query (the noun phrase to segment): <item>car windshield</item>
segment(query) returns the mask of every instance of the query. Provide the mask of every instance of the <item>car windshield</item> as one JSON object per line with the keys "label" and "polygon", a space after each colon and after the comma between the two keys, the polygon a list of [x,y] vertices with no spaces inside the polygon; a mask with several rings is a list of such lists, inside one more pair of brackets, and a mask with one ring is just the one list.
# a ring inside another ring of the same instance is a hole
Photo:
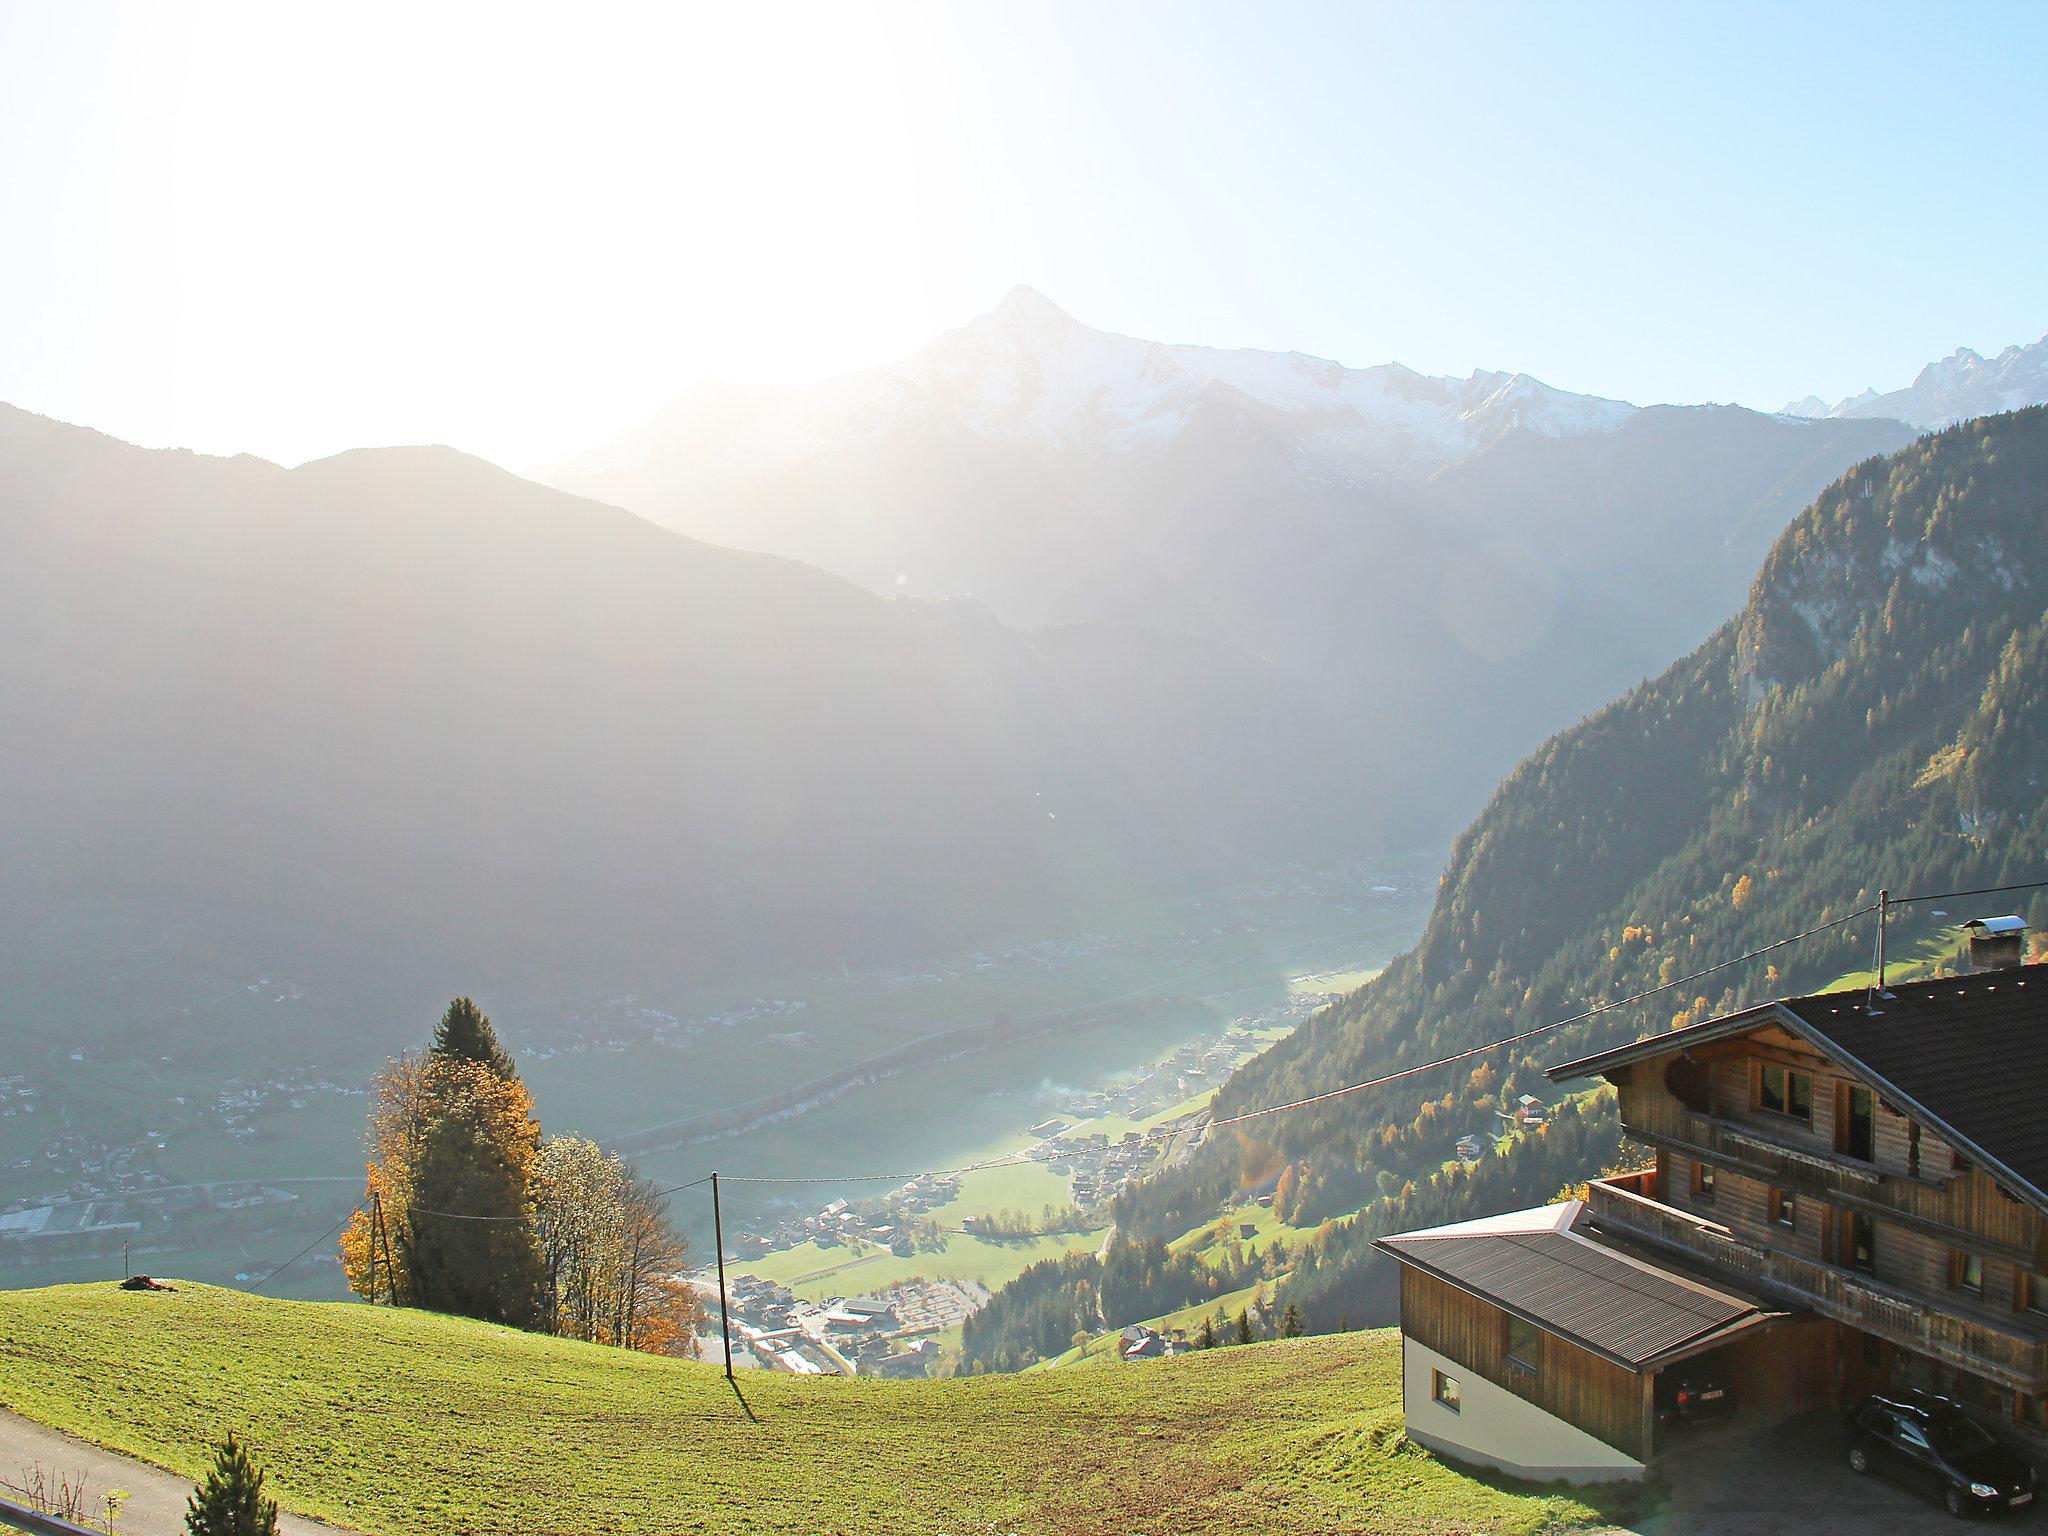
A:
{"label": "car windshield", "polygon": [[1929,1434],[1935,1449],[1945,1457],[1953,1458],[1969,1456],[1994,1447],[1997,1442],[1983,1429],[1970,1420],[1958,1419],[1937,1419],[1929,1425]]}

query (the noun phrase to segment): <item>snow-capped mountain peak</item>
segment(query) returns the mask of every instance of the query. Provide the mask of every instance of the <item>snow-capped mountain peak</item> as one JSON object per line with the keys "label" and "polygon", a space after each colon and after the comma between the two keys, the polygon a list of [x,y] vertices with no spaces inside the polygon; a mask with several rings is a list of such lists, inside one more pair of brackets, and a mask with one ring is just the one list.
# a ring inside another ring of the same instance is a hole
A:
{"label": "snow-capped mountain peak", "polygon": [[1936,429],[1960,421],[2048,402],[2048,336],[2029,346],[2009,345],[1991,360],[1967,346],[1923,367],[1909,387],[1881,394],[1873,388],[1829,406],[1812,396],[1785,409],[1782,415],[1891,418],[1925,429]]}
{"label": "snow-capped mountain peak", "polygon": [[659,462],[707,482],[758,475],[904,430],[955,432],[1031,450],[1063,454],[1147,452],[1169,444],[1217,407],[1247,413],[1281,435],[1320,478],[1346,480],[1422,475],[1475,453],[1509,431],[1565,436],[1614,430],[1636,409],[1628,403],[1560,391],[1521,373],[1476,371],[1466,378],[1424,376],[1396,362],[1358,369],[1305,353],[1161,343],[1095,329],[1077,320],[1034,288],[1019,285],[988,312],[936,338],[908,358],[810,385],[763,387],[699,386],[644,425],[597,449],[540,473],[553,484],[576,484],[609,477],[633,478]]}

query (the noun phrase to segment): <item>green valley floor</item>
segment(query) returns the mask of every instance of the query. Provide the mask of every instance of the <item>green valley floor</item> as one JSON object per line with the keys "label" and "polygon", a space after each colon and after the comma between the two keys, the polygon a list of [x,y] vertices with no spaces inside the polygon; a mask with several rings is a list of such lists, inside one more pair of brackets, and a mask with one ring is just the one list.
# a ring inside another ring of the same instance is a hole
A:
{"label": "green valley floor", "polygon": [[734,1389],[714,1367],[611,1351],[417,1312],[264,1299],[193,1284],[172,1294],[123,1292],[103,1284],[0,1293],[0,1407],[191,1477],[203,1469],[211,1439],[232,1427],[254,1444],[286,1508],[375,1536],[532,1536],[536,1533],[927,1533],[948,1536],[1219,1533],[1512,1533],[1604,1524],[1627,1513],[1577,1495],[1473,1480],[1406,1444],[1401,1434],[1397,1335],[1386,1331],[1256,1345],[1131,1366],[929,1382],[812,1379],[745,1371]]}

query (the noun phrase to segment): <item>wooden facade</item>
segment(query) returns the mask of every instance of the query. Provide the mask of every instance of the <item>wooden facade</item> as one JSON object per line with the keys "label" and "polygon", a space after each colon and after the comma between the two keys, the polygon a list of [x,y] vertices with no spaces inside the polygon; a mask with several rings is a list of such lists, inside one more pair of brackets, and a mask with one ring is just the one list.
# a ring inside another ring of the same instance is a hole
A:
{"label": "wooden facade", "polygon": [[1404,1263],[1401,1269],[1401,1328],[1408,1337],[1638,1460],[1648,1460],[1654,1449],[1653,1374],[1637,1374],[1550,1332],[1537,1330],[1538,1352],[1533,1371],[1508,1358],[1510,1316],[1496,1305]]}
{"label": "wooden facade", "polygon": [[2032,1428],[2048,1426],[2048,1219],[1812,1045],[1768,1021],[1745,1033],[1636,1060],[1612,1070],[1625,1131],[1657,1151],[1653,1173],[1595,1183],[1590,1200],[1596,1224],[1688,1256],[1730,1280],[1810,1309],[1854,1332],[1837,1373],[1839,1391],[1868,1371],[1946,1389]]}

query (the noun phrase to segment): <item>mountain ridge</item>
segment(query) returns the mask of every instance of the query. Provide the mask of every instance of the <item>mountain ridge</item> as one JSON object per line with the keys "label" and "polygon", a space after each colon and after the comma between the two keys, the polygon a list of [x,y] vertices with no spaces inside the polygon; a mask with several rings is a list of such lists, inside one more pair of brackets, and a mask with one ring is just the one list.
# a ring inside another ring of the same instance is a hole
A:
{"label": "mountain ridge", "polygon": [[1780,414],[1809,419],[1894,418],[1924,430],[1943,428],[1973,417],[2013,411],[2048,402],[2048,335],[2032,343],[2009,345],[1991,359],[1966,346],[1925,365],[1908,386],[1882,393],[1872,387],[1831,404],[1813,395],[1785,406]]}

